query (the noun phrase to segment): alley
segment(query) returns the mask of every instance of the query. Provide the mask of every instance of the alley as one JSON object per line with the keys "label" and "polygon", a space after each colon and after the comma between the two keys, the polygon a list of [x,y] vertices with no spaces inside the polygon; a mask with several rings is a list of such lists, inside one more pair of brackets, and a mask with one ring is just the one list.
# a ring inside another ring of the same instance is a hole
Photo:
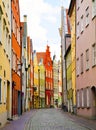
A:
{"label": "alley", "polygon": [[88,130],[90,129],[86,128],[75,122],[73,122],[75,121],[67,116],[65,116],[67,115],[61,112],[63,111],[56,109],[40,109],[42,110],[38,110],[32,118],[29,118],[31,119],[27,122],[24,130]]}
{"label": "alley", "polygon": [[18,117],[18,119],[16,120],[11,121],[7,122],[7,123],[4,127],[0,128],[0,130],[96,130],[96,121],[94,120],[89,120],[82,117],[79,117],[63,111],[63,110],[56,108],[58,109],[54,109],[52,108],[50,109],[34,109],[30,111],[25,112],[22,116]]}

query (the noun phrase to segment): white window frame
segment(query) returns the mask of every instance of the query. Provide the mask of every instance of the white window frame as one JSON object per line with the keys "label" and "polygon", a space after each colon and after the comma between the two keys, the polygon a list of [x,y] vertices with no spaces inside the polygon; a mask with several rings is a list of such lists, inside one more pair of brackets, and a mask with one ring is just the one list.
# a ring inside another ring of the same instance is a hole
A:
{"label": "white window frame", "polygon": [[90,95],[89,97],[90,93],[89,91],[90,91],[88,86],[86,90],[87,102],[86,100],[87,104],[87,108],[91,107],[90,106]]}
{"label": "white window frame", "polygon": [[83,89],[81,90],[82,94],[82,107],[84,107],[84,93]]}
{"label": "white window frame", "polygon": [[89,68],[89,49],[87,49],[86,52],[86,70],[90,69]]}
{"label": "white window frame", "polygon": [[82,52],[80,59],[81,57],[81,73],[83,73],[84,69],[84,68],[83,64],[84,66],[83,61],[83,54]]}
{"label": "white window frame", "polygon": [[89,6],[88,6],[85,11],[86,17],[86,24],[84,25],[88,26],[89,24]]}
{"label": "white window frame", "polygon": [[78,77],[79,75],[79,58],[77,58],[77,64],[76,67],[77,65],[76,69],[77,67],[76,71],[77,69],[76,73]]}
{"label": "white window frame", "polygon": [[96,43],[92,45],[92,66],[96,65]]}
{"label": "white window frame", "polygon": [[84,18],[82,14],[81,19],[81,25],[80,23],[81,30],[80,28],[82,34],[83,30],[84,32],[84,22],[83,24],[84,20],[83,21]]}
{"label": "white window frame", "polygon": [[2,42],[2,12],[0,7],[0,42]]}
{"label": "white window frame", "polygon": [[92,18],[96,17],[96,0],[92,0]]}
{"label": "white window frame", "polygon": [[77,108],[80,108],[80,92],[81,91],[77,90]]}
{"label": "white window frame", "polygon": [[76,4],[77,2],[77,10],[79,10],[80,6],[80,0],[77,0]]}
{"label": "white window frame", "polygon": [[6,81],[4,79],[4,103],[6,103],[6,102],[7,94],[6,96],[7,92],[6,94],[7,90]]}
{"label": "white window frame", "polygon": [[80,23],[78,21],[76,30],[77,34],[77,38],[79,38],[80,34]]}
{"label": "white window frame", "polygon": [[0,103],[2,103],[2,78],[0,77],[1,82],[0,91]]}

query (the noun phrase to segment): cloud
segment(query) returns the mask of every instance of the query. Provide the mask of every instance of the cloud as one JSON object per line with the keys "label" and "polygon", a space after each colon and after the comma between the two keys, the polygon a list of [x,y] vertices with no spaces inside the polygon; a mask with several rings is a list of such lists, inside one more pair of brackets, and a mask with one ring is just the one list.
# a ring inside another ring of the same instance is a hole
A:
{"label": "cloud", "polygon": [[[52,53],[57,52],[59,45],[58,45],[60,38],[59,40],[60,36],[59,38],[53,36],[58,36],[57,35],[58,31],[58,29],[61,23],[60,20],[61,20],[60,16],[61,14],[60,5],[58,5],[58,6],[53,3],[54,4],[48,3],[50,0],[49,1],[47,0],[19,0],[20,5],[21,21],[23,21],[23,15],[26,14],[28,18],[27,17],[28,25],[28,35],[32,38],[33,44],[33,49],[36,49],[38,51],[45,51],[47,43],[47,39],[49,42],[49,43]],[[53,26],[55,30],[55,32],[53,32],[53,31]],[[54,43],[56,43],[58,44],[54,46]],[[57,32],[56,30],[55,28],[57,28]],[[58,2],[58,1],[59,0],[55,1]],[[51,39],[50,37],[51,34]],[[66,1],[68,0],[64,0]],[[55,34],[56,32],[56,35]],[[52,38],[53,37],[53,40]]]}

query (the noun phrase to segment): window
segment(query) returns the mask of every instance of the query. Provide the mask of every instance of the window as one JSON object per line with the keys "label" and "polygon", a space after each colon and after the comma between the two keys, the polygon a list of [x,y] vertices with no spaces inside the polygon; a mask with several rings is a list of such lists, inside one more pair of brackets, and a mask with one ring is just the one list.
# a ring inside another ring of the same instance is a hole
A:
{"label": "window", "polygon": [[3,39],[4,41],[3,40],[4,44],[4,50],[6,47],[6,23],[4,18],[3,23],[3,32],[4,36]]}
{"label": "window", "polygon": [[93,66],[96,65],[96,45],[95,43],[92,47],[92,62]]}
{"label": "window", "polygon": [[83,24],[83,14],[81,17],[81,33],[82,33],[84,29]]}
{"label": "window", "polygon": [[14,62],[12,62],[13,66],[12,66],[14,71],[16,71],[16,65],[17,61],[16,54],[15,55],[14,51],[12,57],[13,55],[12,59],[13,57],[12,61]]}
{"label": "window", "polygon": [[96,15],[96,0],[92,0],[92,17],[93,19]]}
{"label": "window", "polygon": [[84,107],[84,92],[82,88],[81,92],[82,96],[82,107]]}
{"label": "window", "polygon": [[2,89],[1,91],[2,83],[2,79],[0,77],[0,104],[1,102],[1,98],[2,96],[1,97],[2,93]]}
{"label": "window", "polygon": [[87,49],[86,52],[86,70],[90,69],[89,68],[89,49]]}
{"label": "window", "polygon": [[78,90],[77,92],[77,106],[79,109],[80,105],[80,95]]}
{"label": "window", "polygon": [[76,4],[77,2],[77,10],[79,10],[80,6],[80,0],[77,0]]}
{"label": "window", "polygon": [[0,7],[0,43],[1,41],[2,37],[1,33],[2,35],[2,27],[1,29],[2,25],[2,11]]}
{"label": "window", "polygon": [[4,80],[4,103],[6,103],[6,82]]}
{"label": "window", "polygon": [[81,73],[83,73],[83,54],[81,54]]}
{"label": "window", "polygon": [[89,23],[89,5],[86,9],[85,13],[86,15],[86,22],[85,20],[86,23],[86,27]]}
{"label": "window", "polygon": [[88,87],[86,91],[87,99],[87,108],[90,107],[90,97],[89,94],[90,96],[89,89]]}
{"label": "window", "polygon": [[77,72],[77,76],[79,76],[79,58],[77,58],[77,66],[76,64],[77,68],[76,66],[77,69],[76,74]]}
{"label": "window", "polygon": [[80,26],[78,21],[77,26],[77,38],[79,38],[80,32]]}

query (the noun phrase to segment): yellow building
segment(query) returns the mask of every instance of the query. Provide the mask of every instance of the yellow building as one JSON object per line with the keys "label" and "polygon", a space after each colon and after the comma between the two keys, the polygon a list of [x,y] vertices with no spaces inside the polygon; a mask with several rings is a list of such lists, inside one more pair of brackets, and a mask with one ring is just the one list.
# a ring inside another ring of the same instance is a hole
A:
{"label": "yellow building", "polygon": [[11,19],[11,6],[10,8],[11,4],[11,0],[7,1],[9,0],[4,1],[0,0],[0,125],[2,126],[6,123],[7,119],[11,118],[11,21],[10,23]]}
{"label": "yellow building", "polygon": [[[39,68],[39,74],[38,72],[39,75],[38,76],[39,80],[38,78],[39,83],[38,81],[39,85],[38,83],[39,87],[39,106],[40,108],[44,108],[45,106],[45,68],[43,63],[43,59],[38,57],[38,54],[40,56],[38,52],[37,55]],[[42,55],[41,54],[41,56],[42,56]]]}
{"label": "yellow building", "polygon": [[34,66],[34,79],[33,83],[34,81],[34,86],[36,89],[36,91],[34,91],[34,108],[39,108],[39,80],[38,82],[39,78],[39,66],[38,65],[36,52],[34,52],[34,62],[33,60],[34,64],[33,62]]}
{"label": "yellow building", "polygon": [[71,0],[68,13],[70,18],[71,28],[71,51],[72,65],[72,83],[73,97],[73,110],[75,113],[74,108],[76,105],[76,41],[75,36],[76,38],[75,23],[76,25],[75,20],[76,12],[75,14],[76,8],[76,1],[75,0]]}
{"label": "yellow building", "polygon": [[67,98],[68,108],[68,112],[72,112],[72,107],[73,103],[72,98],[73,94],[72,96],[72,75],[71,71],[72,73],[72,68],[71,55],[71,44],[70,44],[67,49],[66,52],[65,56],[66,62],[66,77],[67,91]]}

